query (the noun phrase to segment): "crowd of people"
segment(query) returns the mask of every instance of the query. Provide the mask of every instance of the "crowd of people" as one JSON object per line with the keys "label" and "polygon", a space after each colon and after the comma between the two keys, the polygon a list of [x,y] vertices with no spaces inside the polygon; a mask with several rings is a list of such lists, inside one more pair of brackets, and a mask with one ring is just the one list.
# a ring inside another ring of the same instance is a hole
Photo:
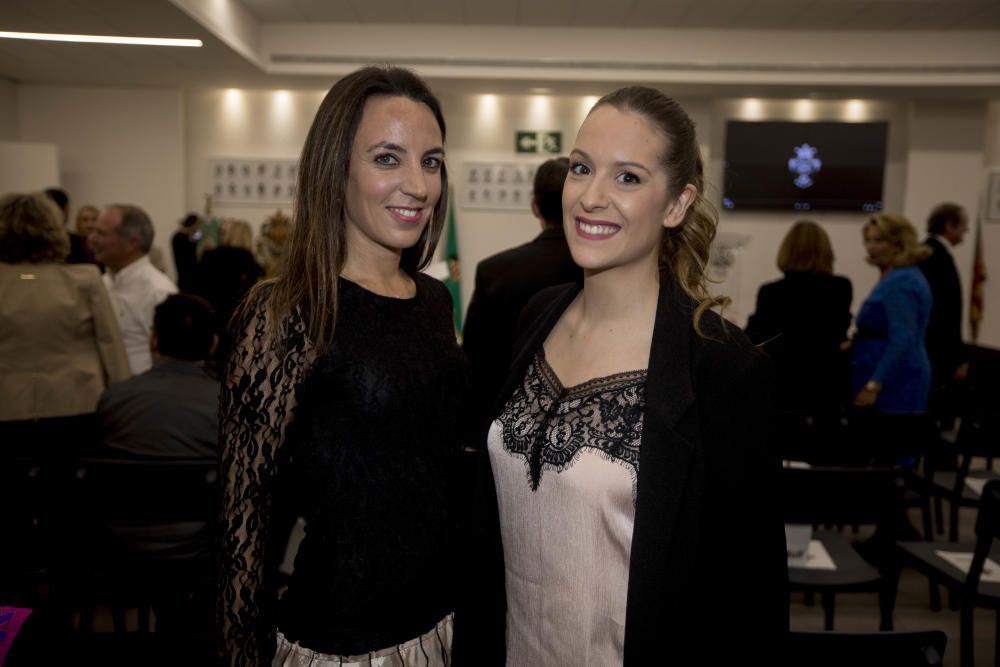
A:
{"label": "crowd of people", "polygon": [[[762,286],[744,333],[720,316],[705,273],[718,216],[708,202],[694,124],[679,103],[652,88],[626,87],[597,100],[580,128],[568,158],[550,160],[538,168],[531,210],[543,226],[538,239],[480,263],[462,346],[456,339],[448,288],[426,274],[447,217],[446,125],[439,103],[421,79],[403,69],[370,66],[342,78],[323,99],[302,149],[294,218],[269,221],[263,267],[247,222],[218,222],[215,248],[201,242],[210,223],[190,214],[171,240],[177,284],[155,265],[150,217],[137,205],[81,206],[71,231],[66,193],[15,194],[0,199],[0,434],[10,455],[77,455],[81,441],[117,456],[219,460],[223,499],[217,546],[201,556],[219,559],[217,626],[228,665],[638,664],[662,651],[663,628],[671,628],[673,659],[725,664],[751,645],[762,655],[777,655],[789,623],[784,535],[773,491],[780,464],[766,436],[772,411],[840,415],[849,410],[918,414],[945,403],[966,367],[956,312],[957,273],[946,246],[960,242],[968,224],[961,208],[944,204],[931,214],[926,244],[902,216],[878,212],[862,224],[861,242],[880,279],[851,322],[852,284],[835,273],[831,242],[821,226],[806,220],[792,225],[777,254],[783,279]],[[290,577],[279,576],[278,568],[296,518],[306,525]],[[727,540],[756,544],[744,554],[753,578],[725,567]],[[729,613],[744,619],[719,642],[712,619],[723,596]],[[464,456],[479,455],[477,484],[462,478]],[[205,526],[169,539],[203,539]]]}

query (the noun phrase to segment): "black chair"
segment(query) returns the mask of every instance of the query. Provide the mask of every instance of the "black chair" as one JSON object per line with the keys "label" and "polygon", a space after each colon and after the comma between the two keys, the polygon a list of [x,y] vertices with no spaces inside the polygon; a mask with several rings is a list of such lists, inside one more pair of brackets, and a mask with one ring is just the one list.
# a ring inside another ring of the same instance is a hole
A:
{"label": "black chair", "polygon": [[80,630],[89,631],[97,602],[110,602],[116,631],[125,631],[124,613],[129,608],[139,609],[139,632],[149,631],[150,607],[164,608],[169,603],[187,610],[172,617],[192,616],[183,622],[210,624],[214,566],[214,540],[220,506],[220,490],[217,462],[200,460],[114,459],[94,458],[79,461],[70,485],[74,520],[73,537],[77,551],[70,577],[77,582],[76,599],[81,612]]}
{"label": "black chair", "polygon": [[0,484],[4,497],[3,548],[0,548],[0,600],[35,607],[40,604],[43,590],[51,583],[54,556],[53,537],[58,531],[53,524],[53,507],[52,486],[53,466],[41,458],[9,457],[0,461]]}
{"label": "black chair", "polygon": [[[997,611],[997,643],[996,664],[1000,666],[1000,583],[991,583],[980,581],[987,557],[1000,564],[1000,548],[993,543],[1000,535],[1000,481],[991,481],[984,488],[976,524],[977,541],[973,544],[954,543],[898,542],[897,546],[904,563],[911,565],[937,583],[943,585],[961,598],[961,632],[960,643],[961,665],[969,667],[973,664],[973,611],[975,607],[984,607]],[[971,559],[968,571],[964,571],[941,556],[940,552],[962,554]]]}
{"label": "black chair", "polygon": [[1000,414],[963,415],[956,442],[952,447],[954,455],[959,459],[955,470],[939,470],[929,467],[925,476],[927,485],[936,498],[945,499],[949,504],[948,540],[957,542],[959,535],[959,515],[961,507],[975,507],[979,505],[980,495],[968,482],[983,484],[991,480],[1000,479],[1000,474],[988,469],[974,470],[970,467],[975,458],[1000,458]]}
{"label": "black chair", "polygon": [[942,665],[947,641],[947,635],[941,630],[926,631],[861,633],[850,633],[830,631],[818,632],[793,631],[789,634],[787,646],[788,665],[799,664],[811,667],[842,667],[847,664],[853,667],[933,667]]}
{"label": "black chair", "polygon": [[838,531],[820,530],[813,533],[813,539],[818,541],[830,556],[835,568],[831,570],[789,565],[789,590],[820,593],[825,613],[824,629],[833,630],[836,594],[851,592],[878,592],[881,630],[893,630],[892,616],[895,603],[895,573],[890,558],[892,548],[880,549],[881,545],[893,545],[892,537],[901,507],[902,490],[898,470],[894,468],[783,468],[782,474],[783,514],[785,523],[833,526],[852,526],[875,525],[877,535],[867,543],[873,547],[869,556],[878,564],[874,565],[861,556],[850,540]]}
{"label": "black chair", "polygon": [[806,462],[812,465],[836,465],[844,463],[841,457],[848,426],[847,420],[839,414],[817,414],[793,412],[779,412],[775,415],[773,432],[776,443],[776,449],[782,459]]}

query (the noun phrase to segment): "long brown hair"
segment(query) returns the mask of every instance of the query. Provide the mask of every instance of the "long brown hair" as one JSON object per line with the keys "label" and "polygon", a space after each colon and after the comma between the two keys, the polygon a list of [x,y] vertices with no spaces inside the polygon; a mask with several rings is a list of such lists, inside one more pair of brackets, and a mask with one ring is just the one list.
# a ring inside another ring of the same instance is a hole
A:
{"label": "long brown hair", "polygon": [[[301,308],[306,317],[306,333],[314,346],[321,350],[329,347],[335,331],[338,296],[337,280],[346,258],[344,217],[349,163],[354,140],[367,100],[375,96],[401,96],[426,105],[435,117],[444,141],[446,132],[444,118],[438,101],[419,77],[407,70],[389,66],[371,66],[353,72],[336,83],[321,103],[306,139],[300,159],[292,228],[288,251],[276,277],[261,284],[246,301],[253,304],[255,295],[264,293],[269,317],[268,335],[281,338],[283,324],[295,309]],[[416,244],[402,252],[400,266],[406,272],[413,273],[425,267],[432,258],[446,220],[448,184],[446,168],[441,164],[441,194],[426,228]]]}
{"label": "long brown hair", "polygon": [[716,209],[704,196],[704,171],[693,122],[686,112],[675,100],[652,88],[635,86],[620,89],[602,97],[590,111],[604,105],[609,105],[620,111],[639,114],[662,132],[666,140],[666,150],[660,161],[669,176],[669,196],[678,197],[688,183],[697,189],[696,199],[689,207],[680,225],[663,231],[660,252],[660,265],[671,274],[685,292],[699,303],[693,317],[695,330],[702,334],[699,324],[702,315],[708,308],[729,304],[727,297],[712,297],[707,288],[707,270],[711,244],[717,232],[718,216]]}

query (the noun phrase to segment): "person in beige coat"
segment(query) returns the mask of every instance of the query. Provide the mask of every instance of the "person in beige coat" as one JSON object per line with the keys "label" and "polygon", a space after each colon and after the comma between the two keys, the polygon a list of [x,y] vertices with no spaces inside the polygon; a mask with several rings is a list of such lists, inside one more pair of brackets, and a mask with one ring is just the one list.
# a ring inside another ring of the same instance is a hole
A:
{"label": "person in beige coat", "polygon": [[69,249],[69,237],[60,222],[59,211],[40,193],[6,195],[0,199],[0,443],[4,456],[19,450],[36,454],[44,444],[83,446],[100,395],[109,384],[130,377],[130,372],[117,319],[98,269],[91,264],[71,265],[63,263]]}

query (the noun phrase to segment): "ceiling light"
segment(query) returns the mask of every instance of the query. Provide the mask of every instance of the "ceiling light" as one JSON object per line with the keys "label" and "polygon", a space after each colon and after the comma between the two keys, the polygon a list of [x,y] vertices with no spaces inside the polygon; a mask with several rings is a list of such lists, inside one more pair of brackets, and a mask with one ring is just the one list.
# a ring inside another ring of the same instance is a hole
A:
{"label": "ceiling light", "polygon": [[46,33],[12,32],[0,31],[0,38],[47,41],[86,43],[95,43],[131,45],[171,46],[194,47],[201,47],[203,44],[201,40],[193,39],[157,38],[85,35]]}

